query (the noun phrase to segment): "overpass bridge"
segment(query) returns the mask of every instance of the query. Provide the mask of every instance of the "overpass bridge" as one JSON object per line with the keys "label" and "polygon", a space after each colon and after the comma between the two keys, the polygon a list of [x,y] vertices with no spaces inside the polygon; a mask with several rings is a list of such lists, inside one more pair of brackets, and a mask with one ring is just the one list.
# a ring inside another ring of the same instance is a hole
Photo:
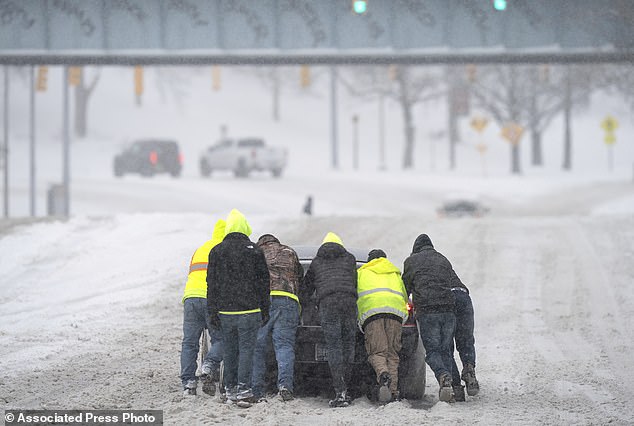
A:
{"label": "overpass bridge", "polygon": [[[634,62],[634,0],[418,0],[366,0],[360,14],[355,12],[354,0],[0,0],[0,64],[17,65],[52,65],[269,64],[412,64],[453,63]],[[505,10],[495,9],[494,4],[505,4]]]}

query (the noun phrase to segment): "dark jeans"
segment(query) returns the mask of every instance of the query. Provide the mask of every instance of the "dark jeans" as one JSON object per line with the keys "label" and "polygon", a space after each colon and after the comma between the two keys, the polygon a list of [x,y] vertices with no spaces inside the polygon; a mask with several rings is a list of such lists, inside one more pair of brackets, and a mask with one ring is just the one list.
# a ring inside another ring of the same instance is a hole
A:
{"label": "dark jeans", "polygon": [[206,327],[210,332],[210,348],[205,358],[205,362],[210,364],[214,370],[218,370],[222,360],[223,348],[223,341],[221,331],[210,328],[206,298],[197,298],[187,298],[184,302],[183,329],[183,336],[181,354],[181,379],[184,387],[189,380],[196,380],[197,360],[199,349],[199,340],[202,333]]}
{"label": "dark jeans", "polygon": [[442,313],[423,313],[418,316],[419,329],[422,341],[426,351],[426,362],[434,372],[437,380],[445,373],[452,376],[453,352],[453,340],[456,322],[455,314],[452,312],[446,312]]}
{"label": "dark jeans", "polygon": [[[452,290],[455,297],[455,305],[456,327],[454,338],[456,348],[459,354],[463,367],[468,363],[475,367],[476,359],[474,332],[474,312],[471,298],[468,293],[458,290]],[[455,387],[461,384],[460,374],[454,357],[452,356],[453,363],[452,382]],[[452,341],[452,354],[454,354],[453,347]]]}
{"label": "dark jeans", "polygon": [[245,314],[219,314],[224,342],[224,380],[225,388],[232,388],[240,385],[241,389],[251,388],[252,363],[254,350],[258,328],[261,326],[261,312]]}
{"label": "dark jeans", "polygon": [[355,352],[355,344],[357,329],[357,310],[355,300],[342,302],[332,297],[321,301],[319,311],[321,326],[324,334],[326,351],[334,388],[337,393],[342,392],[346,390],[351,376],[351,365],[354,360]]}
{"label": "dark jeans", "polygon": [[252,378],[253,394],[257,397],[264,396],[266,389],[265,379],[266,371],[267,351],[271,338],[277,361],[278,371],[277,386],[286,388],[292,392],[293,386],[295,351],[295,340],[297,327],[299,323],[299,305],[297,301],[285,296],[271,296],[270,317],[268,322],[258,330],[257,341],[254,354]]}

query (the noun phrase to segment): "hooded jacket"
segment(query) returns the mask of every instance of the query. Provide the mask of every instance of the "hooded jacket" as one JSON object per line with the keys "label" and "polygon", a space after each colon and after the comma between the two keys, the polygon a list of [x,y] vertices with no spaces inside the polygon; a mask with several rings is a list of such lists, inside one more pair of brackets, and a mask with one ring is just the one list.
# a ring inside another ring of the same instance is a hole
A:
{"label": "hooded jacket", "polygon": [[189,271],[182,302],[191,297],[207,298],[207,284],[206,279],[207,275],[208,259],[211,249],[221,242],[225,235],[225,220],[220,219],[215,223],[211,239],[207,241],[195,251],[190,261]]}
{"label": "hooded jacket", "polygon": [[299,287],[303,274],[303,270],[295,250],[285,245],[281,244],[277,238],[269,234],[265,234],[259,238],[257,245],[261,248],[265,256],[270,276],[270,294],[273,296],[286,296],[298,301]]}
{"label": "hooded jacket", "polygon": [[403,323],[407,318],[407,294],[401,276],[401,271],[385,257],[380,257],[372,260],[359,268],[357,289],[358,295],[357,303],[359,324],[363,327],[367,321],[378,315],[395,317]]}
{"label": "hooded jacket", "polygon": [[245,217],[239,211],[234,209],[227,217],[226,226],[227,233],[222,242],[213,248],[209,254],[207,274],[207,302],[210,316],[216,317],[218,313],[227,314],[243,314],[261,312],[268,317],[269,303],[269,273],[264,255],[260,248],[248,238],[251,229]]}
{"label": "hooded jacket", "polygon": [[341,243],[341,239],[333,233],[329,233],[319,248],[315,257],[311,263],[303,280],[300,300],[308,300],[315,292],[318,306],[326,299],[335,298],[338,303],[355,303],[357,296],[357,283],[356,258],[346,250]]}
{"label": "hooded jacket", "polygon": [[417,313],[453,312],[455,302],[451,288],[462,285],[460,281],[447,258],[433,248],[430,238],[425,234],[420,234],[414,242],[412,253],[404,262],[403,280],[408,293],[412,292],[413,302]]}

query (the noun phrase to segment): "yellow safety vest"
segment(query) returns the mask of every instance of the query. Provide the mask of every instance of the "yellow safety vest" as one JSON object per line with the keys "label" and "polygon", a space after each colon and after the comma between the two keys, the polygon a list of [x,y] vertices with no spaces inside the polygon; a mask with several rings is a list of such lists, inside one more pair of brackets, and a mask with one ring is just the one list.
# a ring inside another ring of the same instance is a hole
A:
{"label": "yellow safety vest", "polygon": [[358,269],[358,274],[357,295],[358,319],[361,326],[370,317],[377,314],[392,314],[401,318],[404,323],[407,318],[407,294],[402,280],[400,271],[387,258],[375,258]]}

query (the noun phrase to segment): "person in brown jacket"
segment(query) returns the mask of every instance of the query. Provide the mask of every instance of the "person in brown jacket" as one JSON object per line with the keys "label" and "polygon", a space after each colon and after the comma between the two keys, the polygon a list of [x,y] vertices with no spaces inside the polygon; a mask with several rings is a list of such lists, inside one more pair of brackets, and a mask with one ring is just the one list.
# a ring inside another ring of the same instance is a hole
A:
{"label": "person in brown jacket", "polygon": [[253,365],[252,380],[253,394],[257,401],[262,401],[265,395],[266,388],[265,381],[267,350],[271,337],[278,365],[278,375],[277,386],[279,394],[284,401],[293,400],[293,377],[295,354],[294,350],[296,331],[299,321],[300,308],[298,295],[299,287],[303,274],[303,270],[296,253],[291,247],[281,244],[277,238],[270,234],[265,234],[259,238],[257,245],[264,253],[269,270],[270,280],[270,318],[258,331]]}

